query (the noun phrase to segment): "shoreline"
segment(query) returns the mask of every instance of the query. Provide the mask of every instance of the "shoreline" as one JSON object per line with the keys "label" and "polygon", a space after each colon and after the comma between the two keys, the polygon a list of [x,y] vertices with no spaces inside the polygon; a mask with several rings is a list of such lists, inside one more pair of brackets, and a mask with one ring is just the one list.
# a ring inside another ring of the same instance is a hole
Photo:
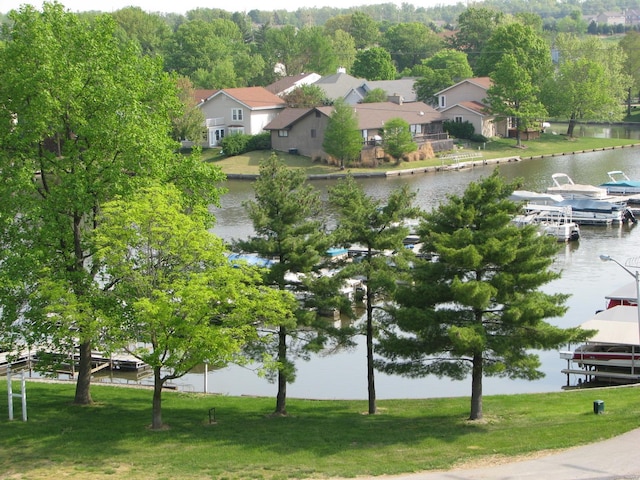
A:
{"label": "shoreline", "polygon": [[[343,173],[312,174],[306,177],[310,180],[324,180],[339,179],[350,175],[356,178],[383,178],[429,173],[433,173],[445,171],[457,171],[463,169],[494,165],[553,157],[579,154],[610,150],[640,147],[640,143],[634,143],[634,144],[597,148],[586,150],[580,150],[543,155],[531,156],[522,156],[518,155],[489,159],[480,159],[461,162],[449,165],[432,166],[375,172],[361,172],[347,171]],[[256,180],[260,174],[225,174],[228,180]]]}

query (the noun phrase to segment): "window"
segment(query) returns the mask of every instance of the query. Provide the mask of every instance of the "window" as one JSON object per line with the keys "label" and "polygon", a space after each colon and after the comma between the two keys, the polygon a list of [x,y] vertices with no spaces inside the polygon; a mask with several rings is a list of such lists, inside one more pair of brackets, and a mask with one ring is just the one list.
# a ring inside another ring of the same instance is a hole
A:
{"label": "window", "polygon": [[321,114],[317,109],[315,112],[315,116],[316,118],[320,118]]}
{"label": "window", "polygon": [[463,123],[463,117],[461,116],[455,116],[454,121],[456,123]]}
{"label": "window", "polygon": [[311,129],[310,133],[311,137],[312,138],[316,138],[316,129]]}
{"label": "window", "polygon": [[288,137],[288,130],[278,130],[278,137]]}
{"label": "window", "polygon": [[243,121],[243,109],[239,108],[233,108],[232,111],[232,120],[235,121]]}
{"label": "window", "polygon": [[445,108],[446,106],[446,98],[443,94],[439,99],[439,107],[441,108]]}
{"label": "window", "polygon": [[245,130],[244,131],[244,127],[229,127],[228,129],[228,133],[229,135],[238,134],[244,134]]}

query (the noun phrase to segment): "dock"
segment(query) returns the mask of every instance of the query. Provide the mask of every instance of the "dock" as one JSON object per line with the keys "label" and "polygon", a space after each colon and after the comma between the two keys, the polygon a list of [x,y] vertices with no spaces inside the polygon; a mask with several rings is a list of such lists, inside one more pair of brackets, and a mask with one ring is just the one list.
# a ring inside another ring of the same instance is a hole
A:
{"label": "dock", "polygon": [[[91,361],[91,374],[104,370],[136,372],[148,370],[150,366],[131,355],[124,352],[108,353],[93,351]],[[8,368],[29,368],[38,362],[37,350],[21,350],[17,352],[0,352],[0,375],[6,375]],[[58,358],[61,368],[57,369],[55,373],[74,375],[79,361],[79,355],[76,353],[69,355],[47,351],[46,354],[51,355]]]}

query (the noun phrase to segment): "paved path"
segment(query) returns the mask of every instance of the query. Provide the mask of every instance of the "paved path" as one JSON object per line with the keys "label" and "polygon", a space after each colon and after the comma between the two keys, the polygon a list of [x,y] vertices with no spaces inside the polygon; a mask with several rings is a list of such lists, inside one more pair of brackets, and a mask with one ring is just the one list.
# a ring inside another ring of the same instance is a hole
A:
{"label": "paved path", "polygon": [[[580,447],[576,447],[538,458],[488,467],[454,470],[443,472],[429,472],[391,476],[370,477],[371,480],[564,480],[640,480],[640,428],[612,439]],[[357,477],[357,480],[370,480],[363,477]]]}

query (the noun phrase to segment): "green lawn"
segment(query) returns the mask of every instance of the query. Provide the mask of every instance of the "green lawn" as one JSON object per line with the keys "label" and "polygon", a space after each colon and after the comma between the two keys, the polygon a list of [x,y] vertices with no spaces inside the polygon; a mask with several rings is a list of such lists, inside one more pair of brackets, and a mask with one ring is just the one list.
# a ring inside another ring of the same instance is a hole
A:
{"label": "green lawn", "polygon": [[[522,158],[597,149],[619,147],[637,143],[637,140],[592,138],[588,137],[582,137],[570,139],[564,135],[549,134],[543,134],[539,140],[523,141],[523,147],[517,149],[515,139],[496,139],[484,144],[470,144],[463,148],[458,149],[455,153],[464,154],[468,153],[481,154],[483,159],[489,159],[518,156]],[[221,156],[218,149],[208,149],[203,152],[204,159],[217,165],[227,174],[242,174],[257,175],[259,171],[259,165],[261,160],[266,158],[272,153],[268,151],[254,151],[240,156],[228,157]],[[314,162],[308,157],[278,152],[278,156],[291,168],[298,168],[303,169],[310,175],[345,174],[338,167]],[[444,160],[440,158],[435,158],[422,161],[412,162],[402,162],[399,166],[392,163],[386,163],[374,169],[354,168],[347,170],[355,173],[362,173],[379,172],[447,165],[451,164],[451,160]]]}
{"label": "green lawn", "polygon": [[[27,382],[29,421],[22,423],[19,399],[14,401],[16,420],[7,422],[7,395],[0,395],[2,446],[0,453],[1,478],[22,479],[152,479],[283,480],[394,474],[434,469],[446,469],[485,460],[500,461],[541,451],[549,451],[609,438],[640,426],[640,389],[634,387],[535,394],[488,396],[484,398],[484,421],[468,422],[469,398],[378,401],[379,415],[366,416],[367,401],[322,401],[290,399],[288,405],[289,417],[271,417],[276,399],[191,394],[168,391],[163,394],[163,418],[170,428],[162,431],[149,431],[152,394],[150,390],[95,385],[91,388],[96,405],[81,407],[71,405],[74,389],[72,384]],[[605,414],[594,415],[594,400],[604,400]],[[217,424],[209,425],[209,408],[215,408]],[[6,392],[6,379],[0,382],[0,392]],[[20,385],[14,382],[14,393]]]}

